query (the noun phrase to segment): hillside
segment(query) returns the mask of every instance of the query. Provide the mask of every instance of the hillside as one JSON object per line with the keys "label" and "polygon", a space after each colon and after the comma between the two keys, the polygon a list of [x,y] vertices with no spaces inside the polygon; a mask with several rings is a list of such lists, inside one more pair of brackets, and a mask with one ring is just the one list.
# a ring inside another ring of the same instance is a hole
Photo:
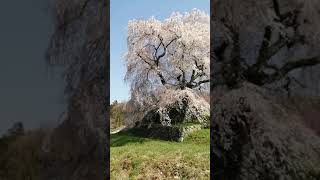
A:
{"label": "hillside", "polygon": [[189,179],[209,179],[210,171],[210,129],[204,129],[193,133],[186,137],[185,141],[180,143],[137,137],[127,132],[122,132],[111,135],[110,150],[110,163],[111,179]]}

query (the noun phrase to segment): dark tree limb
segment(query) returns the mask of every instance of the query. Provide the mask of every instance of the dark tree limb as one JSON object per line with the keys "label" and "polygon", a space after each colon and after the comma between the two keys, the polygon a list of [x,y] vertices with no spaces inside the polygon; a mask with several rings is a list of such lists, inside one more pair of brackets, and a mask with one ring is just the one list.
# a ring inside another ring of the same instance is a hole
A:
{"label": "dark tree limb", "polygon": [[278,52],[284,47],[287,45],[287,41],[284,38],[280,37],[279,40],[272,45],[268,47],[264,47],[266,48],[260,50],[259,59],[258,57],[257,63],[253,65],[253,69],[255,69],[255,71],[259,71],[261,68],[261,67],[266,65],[271,58],[273,56]]}
{"label": "dark tree limb", "polygon": [[192,73],[189,83],[192,83],[194,81],[195,77],[195,70],[192,70]]}
{"label": "dark tree limb", "polygon": [[137,56],[151,67],[153,66],[151,63],[146,60],[145,61],[145,57],[144,59],[140,54],[141,53],[137,53]]}
{"label": "dark tree limb", "polygon": [[[163,85],[167,84],[167,82],[164,77],[159,70],[158,72],[157,70],[157,74],[160,79],[160,80]],[[146,61],[138,52],[137,56],[151,67],[150,68],[149,70],[152,70],[150,69],[155,69],[154,64],[153,66],[150,62]],[[147,74],[149,74],[149,71],[148,72]]]}
{"label": "dark tree limb", "polygon": [[317,56],[309,59],[305,59],[293,62],[289,62],[284,65],[280,70],[281,75],[282,74],[286,74],[295,69],[306,67],[313,66],[319,64],[320,64],[320,56]]}
{"label": "dark tree limb", "polygon": [[205,83],[209,83],[211,81],[208,79],[204,80],[202,80],[198,82],[188,83],[187,82],[186,87],[190,88],[193,89],[191,88],[196,88]]}
{"label": "dark tree limb", "polygon": [[[158,36],[157,36],[160,41],[157,47],[154,46],[154,61],[155,61],[157,66],[159,65],[159,63],[160,59],[166,55],[168,46],[178,39],[179,38],[178,36],[174,38],[166,45],[164,44],[163,39],[159,34]],[[157,55],[159,51],[160,47],[163,47],[163,52],[159,55]]]}
{"label": "dark tree limb", "polygon": [[162,85],[168,84],[167,83],[165,79],[161,73],[159,72],[157,72],[157,74],[159,77],[161,81]]}
{"label": "dark tree limb", "polygon": [[280,71],[275,72],[275,73],[268,77],[266,83],[270,83],[281,79],[285,76],[290,72],[293,70],[301,68],[309,67],[320,64],[320,56],[317,56],[312,58],[299,60],[298,61],[290,62],[287,63],[278,70]]}
{"label": "dark tree limb", "polygon": [[279,4],[277,0],[273,0],[273,7],[275,12],[278,17],[281,17],[280,11]]}
{"label": "dark tree limb", "polygon": [[218,60],[219,62],[224,60],[223,57],[225,51],[228,46],[228,42],[227,44],[225,40],[221,45],[221,46],[218,47],[213,51],[217,58],[217,62]]}
{"label": "dark tree limb", "polygon": [[268,52],[270,43],[272,33],[271,28],[271,26],[267,26],[266,28],[265,26],[265,30],[262,44],[260,48],[259,55],[258,59],[256,64],[254,65],[257,69],[261,67],[261,65],[265,63],[269,58],[270,54],[274,52]]}
{"label": "dark tree limb", "polygon": [[198,87],[203,84],[205,83],[209,83],[211,81],[208,79],[204,80],[202,80],[198,82],[197,83],[190,86],[189,88],[194,88]]}

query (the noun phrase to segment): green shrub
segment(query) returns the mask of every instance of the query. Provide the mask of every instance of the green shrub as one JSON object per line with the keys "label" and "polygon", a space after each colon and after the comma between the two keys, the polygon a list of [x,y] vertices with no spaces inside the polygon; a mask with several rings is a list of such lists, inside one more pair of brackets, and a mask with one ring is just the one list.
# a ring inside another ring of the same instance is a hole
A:
{"label": "green shrub", "polygon": [[110,109],[110,123],[111,129],[115,129],[124,125],[125,115],[125,103],[119,103],[116,101],[115,101],[111,104]]}

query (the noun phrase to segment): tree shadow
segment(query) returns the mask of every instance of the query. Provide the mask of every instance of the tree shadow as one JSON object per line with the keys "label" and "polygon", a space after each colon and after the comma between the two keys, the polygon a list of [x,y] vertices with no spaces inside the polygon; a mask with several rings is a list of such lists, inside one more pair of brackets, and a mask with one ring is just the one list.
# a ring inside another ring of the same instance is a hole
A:
{"label": "tree shadow", "polygon": [[146,139],[142,137],[140,137],[129,132],[130,131],[126,131],[124,132],[120,132],[116,134],[111,134],[110,137],[110,147],[116,147],[123,146],[127,144],[139,144],[137,143],[141,144],[146,141]]}

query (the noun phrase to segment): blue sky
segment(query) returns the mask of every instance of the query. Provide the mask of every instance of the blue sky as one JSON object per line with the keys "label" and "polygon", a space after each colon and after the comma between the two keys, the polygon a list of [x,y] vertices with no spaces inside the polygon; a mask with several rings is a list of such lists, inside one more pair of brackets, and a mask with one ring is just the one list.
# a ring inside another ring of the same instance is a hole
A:
{"label": "blue sky", "polygon": [[126,42],[127,34],[127,24],[129,20],[134,19],[147,19],[152,16],[158,19],[164,19],[168,17],[173,12],[177,11],[181,12],[185,12],[189,11],[194,8],[202,10],[209,14],[210,10],[210,0],[110,0],[110,39],[111,37],[110,46],[110,104],[115,100],[121,101],[130,99],[130,91],[129,84],[124,82],[124,78],[126,70],[125,63],[122,55],[126,52],[127,46]]}

